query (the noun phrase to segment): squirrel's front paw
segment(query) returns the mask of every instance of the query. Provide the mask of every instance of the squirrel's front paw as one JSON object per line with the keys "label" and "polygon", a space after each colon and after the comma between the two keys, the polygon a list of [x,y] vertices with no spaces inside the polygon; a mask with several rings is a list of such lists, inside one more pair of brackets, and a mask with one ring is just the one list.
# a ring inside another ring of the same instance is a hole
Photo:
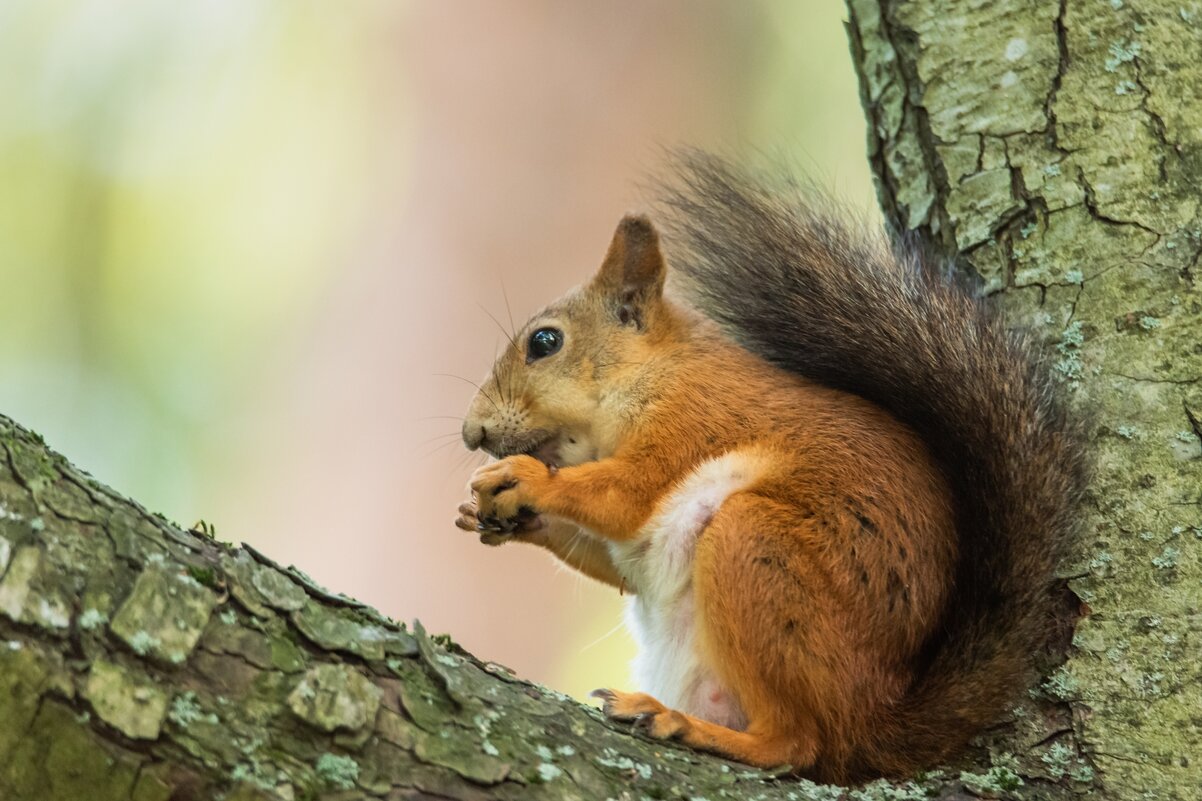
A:
{"label": "squirrel's front paw", "polygon": [[476,503],[473,499],[458,506],[459,516],[454,523],[459,529],[479,534],[480,543],[491,546],[496,546],[509,541],[520,540],[534,542],[541,541],[542,533],[546,526],[544,518],[538,515],[522,518],[518,526],[511,531],[506,531],[499,528],[490,528],[479,520]]}
{"label": "squirrel's front paw", "polygon": [[473,475],[470,484],[475,503],[478,530],[513,533],[536,518],[540,511],[536,499],[537,492],[550,477],[549,469],[536,459],[526,455],[516,455],[478,468]]}

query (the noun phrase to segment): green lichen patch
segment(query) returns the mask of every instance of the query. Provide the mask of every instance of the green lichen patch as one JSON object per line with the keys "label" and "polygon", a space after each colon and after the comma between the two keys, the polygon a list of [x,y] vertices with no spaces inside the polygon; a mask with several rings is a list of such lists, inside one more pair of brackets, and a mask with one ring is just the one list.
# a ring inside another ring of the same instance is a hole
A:
{"label": "green lichen patch", "polygon": [[203,632],[217,601],[213,593],[183,572],[161,565],[150,565],[139,575],[131,593],[112,620],[111,630],[136,652],[170,664],[181,664],[188,658]]}
{"label": "green lichen patch", "polygon": [[65,630],[70,624],[70,606],[63,594],[58,588],[62,579],[58,571],[51,566],[40,548],[31,545],[19,548],[8,567],[0,584],[0,612],[15,622],[33,625],[50,630]]}
{"label": "green lichen patch", "polygon": [[1012,765],[994,765],[986,773],[961,772],[959,779],[974,794],[988,798],[1007,798],[1025,784],[1023,780]]}
{"label": "green lichen patch", "polygon": [[812,791],[816,791],[812,798],[837,800],[845,797],[851,801],[926,801],[934,792],[913,782],[897,783],[882,780],[878,780],[847,792],[842,788],[831,786],[812,785]]}
{"label": "green lichen patch", "polygon": [[100,610],[93,607],[87,607],[79,616],[77,623],[80,629],[85,631],[89,631],[103,627],[108,623],[108,615]]}
{"label": "green lichen patch", "polygon": [[261,565],[253,572],[252,579],[253,585],[267,604],[279,610],[287,612],[295,611],[303,608],[308,598],[304,590],[284,574]]}
{"label": "green lichen patch", "polygon": [[158,738],[167,710],[167,695],[155,685],[149,677],[136,674],[115,663],[100,659],[93,663],[82,693],[89,701],[99,717],[132,739],[152,740]]}
{"label": "green lichen patch", "polygon": [[168,717],[171,722],[180,727],[185,729],[202,720],[215,724],[219,722],[219,718],[214,713],[206,713],[198,702],[196,693],[192,691],[187,691],[176,696],[172,701]]}
{"label": "green lichen patch", "polygon": [[354,788],[359,777],[360,771],[359,764],[352,758],[347,756],[328,753],[323,753],[315,763],[315,772],[319,779],[328,786],[342,790],[349,790]]}
{"label": "green lichen patch", "polygon": [[319,665],[307,671],[287,698],[289,707],[297,717],[316,728],[328,732],[339,730],[358,731],[374,721],[383,695],[383,691],[363,675],[349,666],[338,664]]}
{"label": "green lichen patch", "polygon": [[1069,700],[1079,696],[1080,689],[1078,681],[1067,666],[1062,666],[1049,676],[1045,680],[1041,687],[1042,691],[1049,697],[1064,700]]}

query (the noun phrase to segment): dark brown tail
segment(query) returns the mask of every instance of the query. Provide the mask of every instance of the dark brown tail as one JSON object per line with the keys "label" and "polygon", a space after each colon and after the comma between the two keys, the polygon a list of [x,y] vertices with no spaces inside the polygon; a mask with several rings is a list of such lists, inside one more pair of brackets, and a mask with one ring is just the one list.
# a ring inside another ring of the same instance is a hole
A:
{"label": "dark brown tail", "polygon": [[747,348],[786,369],[872,400],[918,431],[934,453],[955,491],[961,559],[943,624],[930,640],[926,664],[906,697],[858,749],[861,764],[845,766],[852,776],[903,775],[935,764],[1002,715],[1031,679],[1031,656],[1046,643],[1057,612],[1054,571],[1071,542],[1088,473],[1077,422],[1068,416],[1038,349],[1023,334],[1006,331],[1000,319],[937,263],[846,222],[848,217],[808,188],[780,180],[768,187],[714,156],[689,152],[678,159],[677,177],[666,199],[669,258],[687,296]]}

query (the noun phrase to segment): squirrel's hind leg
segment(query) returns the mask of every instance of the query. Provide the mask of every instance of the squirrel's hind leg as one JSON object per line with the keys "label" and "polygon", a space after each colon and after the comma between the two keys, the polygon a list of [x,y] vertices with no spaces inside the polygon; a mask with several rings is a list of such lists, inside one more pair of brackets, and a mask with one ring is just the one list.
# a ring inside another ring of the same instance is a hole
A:
{"label": "squirrel's hind leg", "polygon": [[748,721],[747,734],[759,733],[758,742],[787,750],[787,758],[770,751],[762,757],[737,738],[720,739],[733,748],[727,754],[763,766],[777,759],[824,781],[839,778],[865,722],[862,710],[873,709],[878,699],[864,661],[865,635],[847,599],[840,594],[838,578],[830,562],[832,548],[838,550],[837,532],[828,531],[820,516],[808,516],[792,503],[775,499],[783,494],[763,485],[729,496],[697,543],[693,574],[699,644],[721,683],[736,697]]}
{"label": "squirrel's hind leg", "polygon": [[715,675],[716,683],[732,695],[748,725],[740,731],[670,708],[647,694],[600,691],[606,714],[614,719],[634,721],[654,737],[677,740],[693,747],[763,768],[787,765],[808,776],[838,777],[847,758],[847,743],[853,733],[844,729],[861,723],[854,712],[856,705],[873,703],[856,674],[859,634],[831,588],[831,569],[823,552],[830,549],[832,532],[822,530],[821,524],[800,514],[796,506],[773,499],[761,485],[729,495],[697,538],[690,572],[699,658]]}
{"label": "squirrel's hind leg", "polygon": [[737,731],[667,707],[651,696],[644,693],[628,693],[612,690],[597,690],[592,693],[603,701],[603,713],[615,720],[633,722],[654,738],[675,740],[697,749],[713,753],[755,766],[765,768],[788,766],[797,769],[808,767],[814,760],[813,750],[800,747],[800,742],[756,731],[754,725],[746,731]]}

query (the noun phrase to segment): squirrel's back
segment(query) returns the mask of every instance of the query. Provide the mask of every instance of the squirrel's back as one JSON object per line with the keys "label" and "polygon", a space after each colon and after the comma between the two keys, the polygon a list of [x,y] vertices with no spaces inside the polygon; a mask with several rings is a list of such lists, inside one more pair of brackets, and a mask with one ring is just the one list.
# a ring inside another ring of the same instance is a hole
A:
{"label": "squirrel's back", "polygon": [[686,296],[748,350],[791,372],[872,401],[920,434],[952,489],[958,557],[942,619],[927,642],[912,685],[886,719],[854,745],[855,763],[845,767],[848,776],[902,775],[938,762],[1002,715],[1031,677],[1031,657],[1049,643],[1058,614],[1055,569],[1072,541],[1088,471],[1077,423],[1058,399],[1057,387],[1027,335],[1007,330],[998,316],[936,262],[853,227],[797,185],[767,186],[713,156],[693,153],[679,157],[677,179],[665,201],[675,267]]}

